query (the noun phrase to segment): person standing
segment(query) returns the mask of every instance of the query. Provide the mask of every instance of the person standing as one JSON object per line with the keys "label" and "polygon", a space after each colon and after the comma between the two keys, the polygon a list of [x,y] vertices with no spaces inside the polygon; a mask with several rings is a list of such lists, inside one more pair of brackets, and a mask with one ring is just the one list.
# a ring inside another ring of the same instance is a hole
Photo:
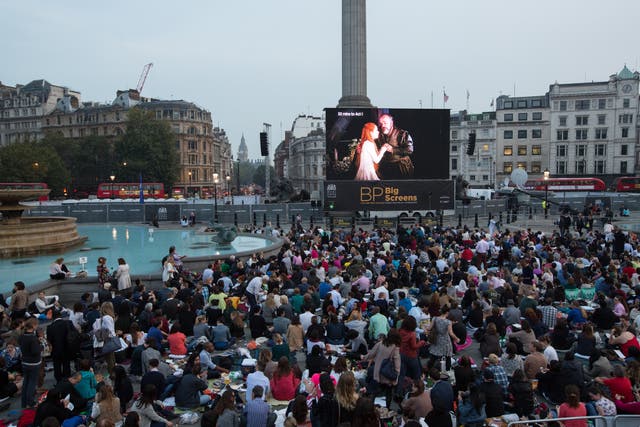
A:
{"label": "person standing", "polygon": [[130,274],[130,267],[123,258],[118,258],[118,268],[116,271],[115,276],[118,281],[118,290],[121,291],[129,290],[132,286]]}
{"label": "person standing", "polygon": [[10,305],[11,315],[12,320],[18,319],[22,319],[25,317],[29,295],[25,289],[25,285],[23,281],[18,281],[14,283],[13,293],[11,297],[11,301]]}
{"label": "person standing", "polygon": [[[114,319],[115,315],[113,305],[111,302],[104,302],[100,309],[101,317],[93,323],[92,328],[94,332],[94,348],[100,353],[102,352],[102,348],[107,340],[116,336]],[[107,363],[109,372],[113,371],[115,364],[115,353],[113,352],[104,355]],[[104,341],[97,340],[96,333],[101,330],[107,331],[103,334]]]}
{"label": "person standing", "polygon": [[21,404],[23,409],[35,406],[35,402],[34,397],[42,360],[42,352],[43,350],[36,332],[38,320],[30,317],[25,323],[23,335],[19,339],[20,348],[22,355],[23,383]]}
{"label": "person standing", "polygon": [[55,382],[60,382],[63,378],[67,378],[71,376],[70,363],[73,354],[69,350],[68,336],[70,329],[74,327],[70,321],[62,319],[59,312],[53,310],[53,322],[47,327],[46,331],[47,339],[51,346],[51,354],[53,362],[54,374]]}
{"label": "person standing", "polygon": [[389,145],[385,144],[378,150],[374,141],[379,137],[379,131],[377,127],[374,123],[366,123],[363,127],[360,140],[356,150],[356,163],[357,171],[354,179],[357,181],[375,181],[380,179],[376,171],[376,167],[380,162],[384,155],[389,149]]}

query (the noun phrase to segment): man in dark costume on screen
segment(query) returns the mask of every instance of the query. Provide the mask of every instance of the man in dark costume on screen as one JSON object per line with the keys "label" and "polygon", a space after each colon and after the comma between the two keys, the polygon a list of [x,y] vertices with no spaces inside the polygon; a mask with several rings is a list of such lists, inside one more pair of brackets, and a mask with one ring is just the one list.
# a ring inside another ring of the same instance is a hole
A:
{"label": "man in dark costume on screen", "polygon": [[413,141],[411,135],[406,131],[395,127],[393,117],[388,114],[382,114],[378,120],[380,133],[377,142],[377,146],[381,147],[385,144],[389,144],[393,149],[392,151],[385,153],[379,164],[378,172],[382,180],[407,179],[413,178],[414,172],[414,166],[410,156],[413,154]]}

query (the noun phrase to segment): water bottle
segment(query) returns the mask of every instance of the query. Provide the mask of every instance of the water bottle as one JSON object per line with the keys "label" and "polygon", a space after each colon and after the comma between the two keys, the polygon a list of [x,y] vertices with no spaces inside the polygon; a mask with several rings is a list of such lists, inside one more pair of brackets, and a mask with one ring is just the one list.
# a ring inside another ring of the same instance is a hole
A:
{"label": "water bottle", "polygon": [[445,372],[446,370],[446,360],[444,355],[441,359],[440,364],[440,370],[441,372]]}

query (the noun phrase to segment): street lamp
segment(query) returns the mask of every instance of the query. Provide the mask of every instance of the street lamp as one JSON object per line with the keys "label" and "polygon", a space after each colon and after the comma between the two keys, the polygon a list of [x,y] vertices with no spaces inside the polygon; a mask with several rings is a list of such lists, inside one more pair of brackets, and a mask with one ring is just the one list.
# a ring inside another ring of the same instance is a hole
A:
{"label": "street lamp", "polygon": [[225,180],[226,178],[227,186],[227,191],[231,201],[231,204],[233,204],[233,197],[232,197],[230,185],[231,177],[229,174],[227,174]]}
{"label": "street lamp", "polygon": [[190,170],[188,173],[188,182],[189,180],[188,186],[185,192],[187,197],[189,196],[189,191],[192,186],[192,173]]}
{"label": "street lamp", "polygon": [[218,216],[217,197],[217,185],[219,181],[219,174],[217,173],[213,173],[214,193],[214,220],[217,224],[218,220]]}
{"label": "street lamp", "polygon": [[546,220],[548,217],[548,183],[549,175],[550,173],[548,169],[545,169],[543,173],[545,185],[545,197],[544,216]]}
{"label": "street lamp", "polygon": [[111,192],[110,190],[111,195],[111,199],[114,199],[114,185],[115,175],[110,175],[111,185]]}

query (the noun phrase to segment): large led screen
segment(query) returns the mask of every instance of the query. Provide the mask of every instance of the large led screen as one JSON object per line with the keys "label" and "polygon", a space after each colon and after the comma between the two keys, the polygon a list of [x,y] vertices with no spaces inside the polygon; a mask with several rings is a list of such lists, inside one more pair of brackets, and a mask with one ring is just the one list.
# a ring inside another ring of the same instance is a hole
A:
{"label": "large led screen", "polygon": [[327,181],[338,180],[365,181],[444,179],[449,179],[449,110],[369,108],[350,108],[348,109],[326,109],[326,138],[327,160],[326,177]]}

